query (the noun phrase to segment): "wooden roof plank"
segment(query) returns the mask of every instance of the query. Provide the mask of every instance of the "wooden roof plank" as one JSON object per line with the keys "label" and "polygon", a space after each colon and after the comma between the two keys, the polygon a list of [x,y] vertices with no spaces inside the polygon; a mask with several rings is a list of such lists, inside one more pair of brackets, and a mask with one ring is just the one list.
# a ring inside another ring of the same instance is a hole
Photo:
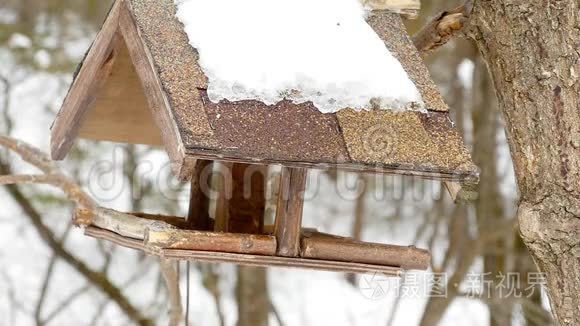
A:
{"label": "wooden roof plank", "polygon": [[159,78],[162,87],[165,93],[174,118],[185,145],[194,143],[198,146],[215,146],[214,136],[204,109],[202,101],[197,91],[198,88],[207,88],[207,79],[198,63],[198,54],[189,44],[188,38],[184,31],[183,26],[175,16],[176,6],[173,0],[125,0],[130,8],[144,45],[150,53],[152,60],[152,67]]}
{"label": "wooden roof plank", "polygon": [[433,80],[423,60],[412,42],[402,21],[398,15],[388,12],[371,14],[367,19],[368,23],[382,40],[393,55],[401,64],[420,92],[428,110],[445,112],[450,111],[442,96],[437,86]]}
{"label": "wooden roof plank", "polygon": [[181,168],[185,163],[185,147],[168,99],[156,70],[154,60],[148,48],[144,43],[140,30],[136,23],[130,4],[124,0],[117,0],[122,2],[119,17],[119,25],[133,63],[141,81],[142,86],[155,121],[158,127],[161,131],[163,142],[171,162],[173,170],[179,175]]}
{"label": "wooden roof plank", "polygon": [[113,50],[115,43],[116,33],[118,29],[118,24],[120,8],[120,3],[116,2],[113,6],[100,31],[97,35],[85,58],[57,116],[51,128],[51,154],[53,159],[58,160],[64,159],[77,137],[82,123],[86,117],[86,113],[95,101],[97,95],[103,86],[112,67],[114,62],[114,55]]}

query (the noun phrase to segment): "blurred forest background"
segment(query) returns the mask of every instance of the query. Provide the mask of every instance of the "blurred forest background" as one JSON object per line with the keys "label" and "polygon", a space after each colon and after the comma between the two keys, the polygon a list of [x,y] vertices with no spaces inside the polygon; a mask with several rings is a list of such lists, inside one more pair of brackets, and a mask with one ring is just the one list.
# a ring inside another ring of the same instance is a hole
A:
{"label": "blurred forest background", "polygon": [[[394,295],[406,286],[416,286],[423,273],[410,272],[383,297],[371,299],[365,297],[356,277],[320,272],[240,267],[225,265],[192,264],[189,306],[192,325],[483,325],[548,325],[552,323],[539,282],[528,282],[537,270],[516,230],[515,212],[517,192],[501,117],[496,107],[494,91],[486,67],[474,45],[458,38],[426,58],[432,75],[450,106],[457,126],[462,133],[477,165],[482,169],[479,200],[466,205],[454,205],[442,186],[434,182],[387,176],[380,182],[367,176],[348,173],[315,172],[309,178],[319,180],[322,189],[308,199],[305,209],[305,223],[326,231],[379,242],[417,245],[431,250],[434,257],[430,273],[447,273],[445,296],[429,296],[429,287],[424,285],[418,295]],[[168,298],[156,259],[86,237],[70,226],[71,207],[59,193],[47,187],[0,187],[0,325],[133,325],[136,310],[156,324],[166,324],[168,319]],[[43,149],[48,150],[49,127],[65,95],[73,73],[110,7],[111,0],[0,0],[0,132],[29,142]],[[81,184],[86,185],[97,163],[97,174],[106,174],[117,168],[125,173],[110,178],[96,196],[103,205],[131,211],[185,215],[188,192],[187,186],[172,180],[166,168],[167,159],[161,151],[143,146],[120,146],[116,144],[81,142],[63,164]],[[425,0],[420,19],[406,22],[410,33],[414,33],[439,11],[454,7],[459,1]],[[1,151],[0,174],[30,169]],[[350,201],[340,200],[334,190],[336,182],[348,184],[361,194]],[[151,162],[154,177],[135,179],[135,169],[142,161]],[[379,186],[388,196],[379,200],[373,196]],[[185,266],[181,263],[181,289],[185,289]]]}

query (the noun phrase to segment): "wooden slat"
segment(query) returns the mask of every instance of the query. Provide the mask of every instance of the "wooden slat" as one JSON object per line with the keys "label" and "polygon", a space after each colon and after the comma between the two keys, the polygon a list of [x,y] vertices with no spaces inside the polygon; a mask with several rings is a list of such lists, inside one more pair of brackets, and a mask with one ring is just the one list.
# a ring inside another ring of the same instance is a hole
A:
{"label": "wooden slat", "polygon": [[229,223],[229,201],[232,191],[232,185],[231,174],[232,164],[216,161],[217,167],[217,171],[216,188],[217,196],[215,204],[215,216],[214,231],[219,232],[227,232]]}
{"label": "wooden slat", "polygon": [[300,236],[305,187],[306,187],[307,169],[298,169],[283,167],[280,179],[280,187],[274,233],[278,242],[277,254],[281,256],[296,257],[300,254]]}
{"label": "wooden slat", "polygon": [[122,1],[119,17],[119,25],[131,58],[142,84],[147,100],[155,121],[162,134],[163,143],[171,161],[173,170],[176,175],[182,177],[182,166],[186,163],[185,154],[185,150],[182,139],[163,87],[156,70],[154,62],[150,52],[140,34],[140,31],[134,20],[133,14],[129,6],[126,1]]}
{"label": "wooden slat", "polygon": [[213,166],[212,161],[204,160],[198,160],[193,172],[191,180],[190,200],[187,220],[189,229],[202,230],[210,230],[210,221],[209,208],[210,200],[208,196],[209,186],[208,182],[209,182],[211,175],[211,170]]}
{"label": "wooden slat", "polygon": [[51,154],[53,159],[58,160],[62,160],[69,151],[77,137],[81,126],[88,110],[94,104],[97,95],[104,84],[106,79],[109,74],[114,62],[113,48],[117,30],[119,25],[120,1],[117,1],[113,6],[109,15],[105,21],[101,30],[97,35],[95,40],[88,53],[65,99],[62,107],[52,127],[51,144]]}
{"label": "wooden slat", "polygon": [[213,151],[196,149],[188,149],[187,156],[194,158],[200,158],[225,162],[240,163],[250,163],[266,165],[281,165],[291,168],[304,168],[326,170],[333,169],[337,169],[342,171],[378,174],[386,174],[414,176],[429,180],[450,181],[478,183],[479,177],[479,172],[471,172],[460,173],[450,170],[419,169],[412,166],[399,165],[395,166],[378,164],[376,165],[370,165],[359,163],[337,163],[321,162],[291,161],[263,158],[262,159],[249,157],[237,157],[231,156],[224,152],[218,153]]}
{"label": "wooden slat", "polygon": [[359,263],[319,260],[290,257],[268,256],[263,256],[244,254],[239,254],[215,252],[189,251],[182,250],[162,250],[163,257],[184,260],[192,260],[210,262],[215,262],[230,263],[247,266],[270,267],[296,268],[337,272],[360,273],[381,273],[387,276],[393,276],[400,277],[402,270],[397,267],[393,267]]}
{"label": "wooden slat", "polygon": [[[118,227],[113,225],[109,227],[98,226],[113,232],[120,227],[125,228],[120,225],[130,226],[135,225],[139,227],[139,233],[144,233],[146,228],[153,224],[153,222],[163,222],[180,229],[187,229],[188,225],[186,219],[182,217],[156,214],[150,214],[139,212],[130,212],[125,214],[138,218],[131,222],[118,221]],[[85,221],[90,221],[95,219],[95,211],[84,209],[77,209],[74,214],[75,214],[76,218]],[[275,225],[264,225],[263,230],[263,234],[268,235],[274,235]],[[316,232],[320,235],[333,236],[331,235],[318,232],[316,228],[302,228],[301,232],[304,234],[305,232],[310,233]],[[214,225],[214,220],[210,218],[210,230]],[[103,208],[97,211],[97,215],[102,210],[108,210]],[[90,225],[86,223],[78,223],[81,225]],[[214,232],[225,232],[223,231],[217,230]],[[139,221],[140,218],[146,221]],[[141,237],[142,240],[145,237]]]}
{"label": "wooden slat", "polygon": [[154,255],[158,255],[158,252],[155,252],[146,248],[141,239],[136,239],[123,236],[108,230],[102,229],[98,227],[93,226],[89,226],[85,228],[84,234],[94,238],[106,240],[118,245],[128,248],[142,251],[148,254]]}
{"label": "wooden slat", "polygon": [[244,164],[235,163],[231,166],[232,190],[232,194],[228,204],[229,214],[228,224],[227,228],[228,232],[259,234],[263,232],[264,221],[266,180],[267,166]]}
{"label": "wooden slat", "polygon": [[211,262],[230,263],[248,266],[271,267],[298,268],[338,272],[361,273],[381,273],[387,276],[393,276],[400,277],[402,270],[396,267],[383,266],[366,264],[307,259],[257,255],[228,253],[204,251],[196,251],[169,249],[153,250],[146,247],[142,241],[125,238],[112,232],[93,227],[87,227],[85,230],[85,235],[100,239],[106,240],[125,247],[146,252],[147,253],[153,255],[182,260],[191,260],[205,262]]}
{"label": "wooden slat", "polygon": [[425,270],[429,268],[431,256],[428,251],[411,246],[399,246],[358,241],[353,239],[322,235],[315,233],[306,233],[301,242],[301,257],[306,258],[365,263],[389,266],[396,266],[406,269],[412,269]]}

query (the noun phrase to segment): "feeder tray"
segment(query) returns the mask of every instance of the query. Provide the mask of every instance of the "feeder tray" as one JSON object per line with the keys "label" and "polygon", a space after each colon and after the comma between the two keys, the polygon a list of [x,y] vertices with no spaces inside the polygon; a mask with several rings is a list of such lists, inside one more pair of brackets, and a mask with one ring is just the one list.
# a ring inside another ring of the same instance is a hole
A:
{"label": "feeder tray", "polygon": [[[98,213],[79,210],[75,221],[87,225],[85,234],[158,256],[175,259],[233,263],[242,265],[294,267],[343,272],[379,272],[393,276],[405,269],[428,269],[430,256],[427,251],[415,248],[363,242],[302,228],[303,195],[308,169],[336,169],[369,173],[401,174],[443,181],[455,201],[474,198],[473,186],[479,181],[479,174],[449,116],[448,109],[405,30],[398,13],[415,13],[418,1],[408,8],[395,7],[398,1],[381,1],[387,10],[370,16],[368,21],[406,71],[421,93],[429,112],[356,111],[345,109],[333,114],[322,114],[310,103],[296,104],[284,100],[272,107],[257,101],[248,101],[211,103],[207,96],[207,79],[198,64],[198,54],[189,44],[182,25],[175,16],[176,8],[173,0],[117,0],[76,74],[72,86],[52,127],[51,152],[55,160],[64,159],[77,138],[132,144],[144,144],[163,147],[169,156],[173,172],[178,179],[191,182],[190,210],[187,217],[156,216],[142,213],[118,214],[117,219],[106,220]],[[282,165],[275,221],[274,225],[264,225],[266,171],[269,165]],[[215,206],[215,211],[210,212],[210,201],[203,191],[202,181],[216,171],[226,171],[232,180],[225,181]],[[250,195],[243,193],[249,185]]]}

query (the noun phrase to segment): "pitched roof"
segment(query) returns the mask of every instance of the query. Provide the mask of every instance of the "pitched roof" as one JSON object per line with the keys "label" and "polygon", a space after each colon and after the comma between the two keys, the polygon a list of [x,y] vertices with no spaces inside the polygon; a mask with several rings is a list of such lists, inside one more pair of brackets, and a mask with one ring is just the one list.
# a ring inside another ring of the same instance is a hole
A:
{"label": "pitched roof", "polygon": [[[55,160],[64,158],[77,137],[124,142],[163,145],[168,153],[178,176],[186,177],[195,158],[201,158],[310,167],[333,166],[343,169],[408,174],[444,180],[474,182],[478,181],[478,172],[449,116],[448,109],[420,57],[410,40],[399,16],[392,13],[371,16],[368,21],[400,62],[420,91],[428,109],[427,113],[380,110],[356,112],[350,109],[344,109],[335,114],[322,114],[310,103],[297,105],[284,100],[272,107],[257,101],[248,101],[212,103],[207,97],[207,79],[198,63],[198,54],[189,44],[182,25],[175,16],[174,0],[117,0],[80,69],[52,129],[52,153]],[[149,106],[152,117],[146,110]]]}

